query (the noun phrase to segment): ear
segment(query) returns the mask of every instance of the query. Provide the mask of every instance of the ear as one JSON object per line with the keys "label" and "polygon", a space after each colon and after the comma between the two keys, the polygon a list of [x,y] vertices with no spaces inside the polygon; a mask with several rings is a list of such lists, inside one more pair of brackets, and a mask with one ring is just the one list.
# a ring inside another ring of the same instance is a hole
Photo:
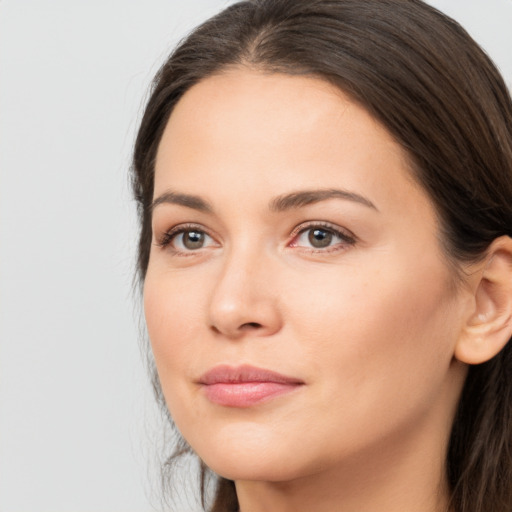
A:
{"label": "ear", "polygon": [[512,336],[512,239],[506,235],[496,239],[489,247],[485,260],[480,264],[471,287],[474,295],[474,299],[470,313],[455,347],[455,356],[459,361],[469,364],[479,364],[489,360],[499,353]]}

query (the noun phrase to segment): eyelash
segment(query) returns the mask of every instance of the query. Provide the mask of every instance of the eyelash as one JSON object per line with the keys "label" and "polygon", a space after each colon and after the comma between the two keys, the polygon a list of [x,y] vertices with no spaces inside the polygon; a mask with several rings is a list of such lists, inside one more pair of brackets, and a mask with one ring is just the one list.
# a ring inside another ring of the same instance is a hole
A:
{"label": "eyelash", "polygon": [[[298,247],[300,250],[315,254],[324,253],[332,253],[344,250],[349,246],[353,246],[357,241],[355,235],[347,230],[343,230],[327,222],[312,221],[301,225],[300,225],[291,232],[292,239],[291,246],[294,247]],[[324,248],[316,248],[312,247],[308,248],[302,246],[294,245],[294,241],[298,239],[300,235],[316,228],[327,232],[342,240],[338,244]]]}
{"label": "eyelash", "polygon": [[173,241],[178,235],[191,231],[202,233],[212,238],[209,234],[202,226],[194,224],[181,224],[163,233],[161,237],[157,240],[156,245],[163,249],[169,249],[175,254],[187,256],[192,255],[195,251],[191,250],[187,251],[181,251],[174,248],[171,245]]}
{"label": "eyelash", "polygon": [[[352,233],[347,230],[342,230],[327,222],[313,221],[300,225],[291,232],[292,241],[288,246],[296,247],[305,252],[316,254],[323,253],[323,254],[337,252],[355,244],[358,240]],[[174,255],[183,256],[193,256],[202,249],[184,251],[174,248],[171,244],[176,237],[186,232],[193,231],[203,234],[213,239],[213,238],[202,226],[194,224],[181,224],[163,233],[161,237],[157,240],[156,245],[161,248],[170,250]],[[299,236],[315,228],[320,229],[329,233],[340,239],[343,242],[324,248],[316,248],[312,247],[308,248],[302,246],[294,245]]]}

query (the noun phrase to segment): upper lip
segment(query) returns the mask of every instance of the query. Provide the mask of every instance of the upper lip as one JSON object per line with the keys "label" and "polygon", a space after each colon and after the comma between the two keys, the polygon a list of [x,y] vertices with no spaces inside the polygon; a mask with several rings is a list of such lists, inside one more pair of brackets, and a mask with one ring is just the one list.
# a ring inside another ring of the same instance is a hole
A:
{"label": "upper lip", "polygon": [[209,370],[200,377],[198,381],[200,384],[209,385],[224,383],[269,382],[287,384],[303,384],[304,382],[297,378],[288,376],[269,370],[248,365],[243,365],[234,367],[227,365],[219,365]]}

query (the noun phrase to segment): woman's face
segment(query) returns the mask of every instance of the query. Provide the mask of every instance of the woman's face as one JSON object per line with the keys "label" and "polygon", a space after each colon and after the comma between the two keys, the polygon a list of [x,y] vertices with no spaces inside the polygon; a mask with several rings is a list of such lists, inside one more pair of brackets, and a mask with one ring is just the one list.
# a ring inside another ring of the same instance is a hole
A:
{"label": "woman's face", "polygon": [[200,457],[215,471],[231,479],[282,481],[337,468],[355,458],[388,459],[399,449],[421,456],[433,450],[440,460],[464,376],[452,353],[461,328],[464,294],[457,288],[440,246],[436,216],[431,201],[411,177],[405,153],[382,126],[336,88],[318,79],[237,69],[207,79],[190,89],[176,106],[161,140],[156,160],[152,245],[144,292],[146,320],[162,388],[176,426]]}

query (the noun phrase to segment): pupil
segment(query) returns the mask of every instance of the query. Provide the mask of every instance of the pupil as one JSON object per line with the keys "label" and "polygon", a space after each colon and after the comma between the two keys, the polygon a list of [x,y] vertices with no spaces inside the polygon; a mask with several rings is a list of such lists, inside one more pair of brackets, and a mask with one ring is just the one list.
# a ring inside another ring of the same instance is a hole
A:
{"label": "pupil", "polygon": [[201,248],[204,242],[204,233],[191,231],[185,233],[183,241],[184,246],[189,249],[196,249]]}
{"label": "pupil", "polygon": [[315,229],[310,231],[309,236],[309,240],[312,246],[316,248],[321,248],[329,246],[332,240],[332,233],[322,229]]}

